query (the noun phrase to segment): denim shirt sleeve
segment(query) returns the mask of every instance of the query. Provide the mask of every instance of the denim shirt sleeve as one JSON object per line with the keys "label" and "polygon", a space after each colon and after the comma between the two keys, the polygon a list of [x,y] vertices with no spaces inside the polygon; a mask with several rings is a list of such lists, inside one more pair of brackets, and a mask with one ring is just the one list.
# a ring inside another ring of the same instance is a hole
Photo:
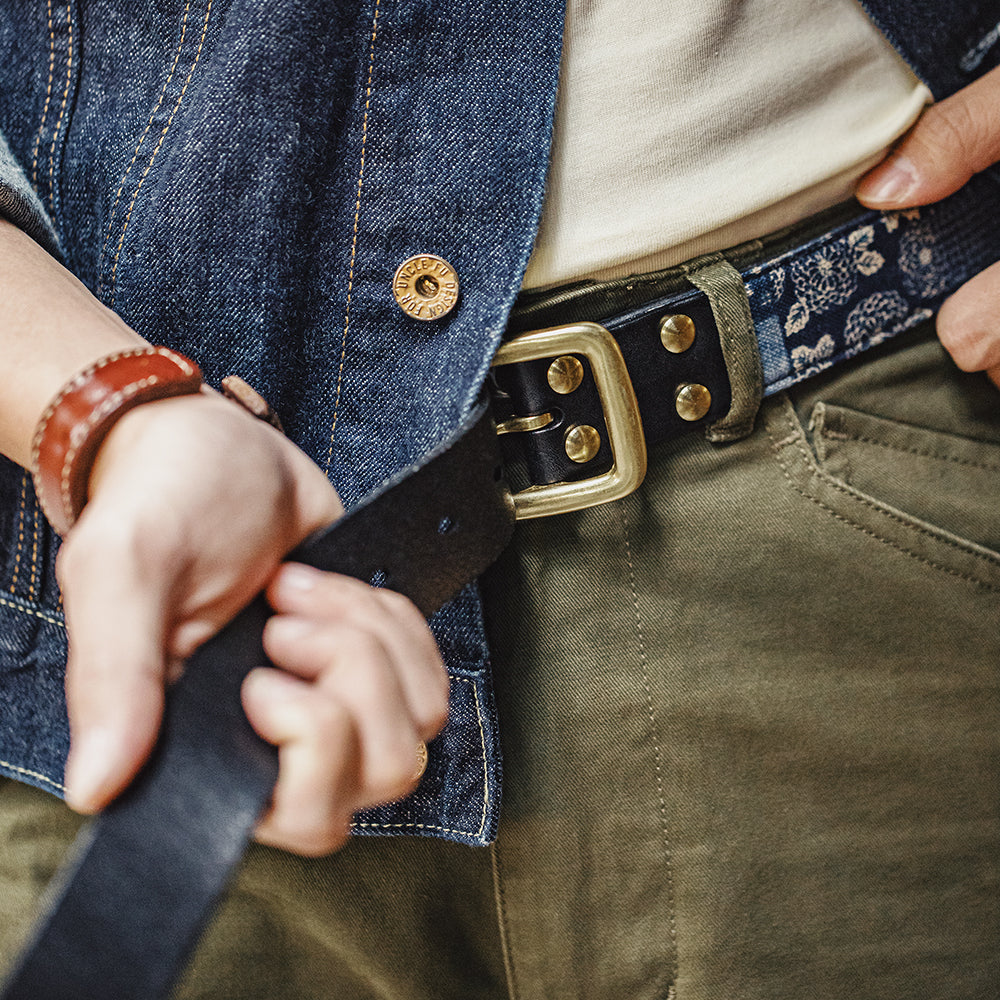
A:
{"label": "denim shirt sleeve", "polygon": [[0,133],[0,215],[22,229],[51,254],[60,256],[58,239],[51,221],[20,167],[15,160],[4,137]]}

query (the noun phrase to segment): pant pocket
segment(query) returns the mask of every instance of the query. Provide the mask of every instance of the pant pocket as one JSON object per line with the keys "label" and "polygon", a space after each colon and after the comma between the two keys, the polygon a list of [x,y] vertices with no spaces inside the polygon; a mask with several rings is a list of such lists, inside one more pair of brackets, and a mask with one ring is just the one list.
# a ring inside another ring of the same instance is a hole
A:
{"label": "pant pocket", "polygon": [[765,419],[772,446],[787,481],[796,491],[834,517],[931,568],[956,576],[992,591],[1000,591],[1000,527],[996,507],[997,487],[1000,482],[1000,444],[964,438],[850,410],[821,401],[812,406],[811,436],[801,424],[791,404],[786,401],[766,410]]}
{"label": "pant pocket", "polygon": [[1000,517],[997,500],[1000,495],[1000,444],[976,440],[880,417],[820,401],[814,406],[809,428],[819,464],[827,473],[859,492],[947,534],[992,551],[1000,551]]}

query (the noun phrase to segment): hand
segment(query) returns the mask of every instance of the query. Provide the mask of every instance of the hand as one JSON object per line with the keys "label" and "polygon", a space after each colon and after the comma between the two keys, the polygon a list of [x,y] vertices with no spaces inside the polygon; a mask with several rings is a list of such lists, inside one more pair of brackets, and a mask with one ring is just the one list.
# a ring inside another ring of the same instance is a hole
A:
{"label": "hand", "polygon": [[64,542],[57,568],[63,590],[68,634],[67,700],[72,736],[67,772],[67,800],[81,812],[100,809],[128,784],[154,744],[162,714],[164,685],[182,662],[267,584],[279,615],[266,638],[269,655],[295,677],[272,671],[251,674],[244,693],[249,717],[263,737],[279,745],[280,772],[272,809],[260,835],[276,845],[313,854],[339,845],[351,810],[406,792],[411,786],[417,740],[431,737],[444,720],[447,681],[425,622],[396,595],[380,594],[360,583],[313,572],[314,588],[296,587],[292,568],[277,572],[284,554],[306,536],[343,513],[338,497],[320,470],[280,433],[214,393],[146,403],[122,417],[103,444],[90,480],[90,501]]}
{"label": "hand", "polygon": [[[856,197],[866,206],[886,210],[909,208],[933,203],[958,190],[976,173],[1000,161],[1000,69],[996,69],[928,110],[885,160],[862,178]],[[984,371],[1000,388],[1000,262],[973,277],[944,303],[937,318],[938,337],[957,365],[965,371]]]}
{"label": "hand", "polygon": [[351,578],[320,572],[301,565],[285,564],[268,587],[268,596],[277,613],[265,626],[264,644],[270,659],[283,670],[259,668],[247,676],[242,695],[248,718],[263,738],[280,746],[280,774],[270,810],[256,832],[260,841],[311,855],[327,854],[346,839],[352,814],[359,809],[398,798],[412,790],[418,779],[418,745],[437,734],[447,715],[448,681],[438,650],[423,618],[412,603],[397,593],[371,587]]}

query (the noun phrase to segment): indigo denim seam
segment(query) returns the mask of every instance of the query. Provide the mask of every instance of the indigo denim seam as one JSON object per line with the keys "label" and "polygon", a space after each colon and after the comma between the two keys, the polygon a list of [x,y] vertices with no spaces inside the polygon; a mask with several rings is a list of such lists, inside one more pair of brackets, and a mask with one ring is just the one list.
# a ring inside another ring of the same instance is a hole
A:
{"label": "indigo denim seam", "polygon": [[[55,76],[55,33],[52,0],[47,0],[47,24],[49,36],[49,70],[46,97],[41,118],[32,149],[31,181],[34,188],[38,193],[38,163],[52,99]],[[69,32],[67,45],[66,82],[59,114],[52,136],[52,141],[49,150],[49,183],[48,200],[51,213],[55,214],[54,173],[55,149],[66,110],[72,76],[73,41],[71,3],[66,4],[66,15]],[[17,521],[17,534],[18,540],[14,567],[9,590],[14,595],[17,582],[23,548],[25,517],[27,509],[27,487],[28,475],[26,471],[23,476]],[[32,559],[30,573],[29,600],[34,600],[37,575],[38,511],[34,508],[32,519]]]}
{"label": "indigo denim seam", "polygon": [[24,517],[26,506],[27,483],[28,475],[26,470],[22,475],[17,521],[16,535],[17,539],[9,588],[10,594],[15,594],[19,575],[24,538]]}
{"label": "indigo denim seam", "polygon": [[0,771],[6,771],[10,777],[15,779],[29,777],[42,782],[53,787],[61,792],[65,792],[65,785],[50,778],[40,772],[19,766],[0,759]]}
{"label": "indigo denim seam", "polygon": [[52,18],[52,0],[47,0],[47,22],[49,37],[49,70],[45,102],[39,126],[32,149],[31,180],[33,187],[37,188],[38,170],[38,158],[41,147],[41,141],[44,132],[51,100],[55,68],[55,37]]}
{"label": "indigo denim seam", "polygon": [[842,484],[819,467],[806,446],[801,428],[791,404],[786,398],[783,403],[781,416],[774,418],[774,422],[783,424],[788,433],[778,441],[772,432],[772,418],[765,418],[765,426],[771,446],[786,481],[796,493],[818,506],[839,521],[933,569],[965,581],[990,592],[1000,592],[1000,587],[973,575],[939,563],[861,524],[826,504],[822,499],[797,484],[782,453],[785,447],[793,444],[809,475],[809,480],[821,482],[839,493],[913,532],[923,535],[984,563],[1000,565],[1000,559],[973,549],[904,517],[874,502],[863,494]]}
{"label": "indigo denim seam", "polygon": [[120,236],[115,251],[109,283],[110,305],[114,309],[116,292],[115,283],[119,260],[128,228],[137,199],[145,181],[152,168],[166,137],[177,115],[201,57],[211,15],[213,0],[208,0],[200,39],[189,72],[168,119],[151,154],[150,159],[140,178],[128,208]]}
{"label": "indigo denim seam", "polygon": [[473,832],[449,828],[438,825],[412,822],[406,823],[371,823],[363,822],[350,824],[352,829],[411,829],[430,830],[467,837],[481,837],[486,824],[490,799],[489,776],[489,762],[487,758],[486,744],[482,708],[475,679],[458,676],[449,673],[450,680],[460,681],[472,685],[481,742],[481,756],[483,767],[483,784],[481,821],[478,830]]}
{"label": "indigo denim seam", "polygon": [[[17,520],[17,542],[13,569],[8,590],[11,595],[17,596],[17,587],[20,574],[21,562],[25,544],[25,531],[26,513],[28,509],[28,490],[30,477],[26,470],[22,475],[22,479]],[[41,512],[36,501],[31,499],[31,531],[32,537],[30,566],[28,572],[27,600],[33,604],[36,599],[36,587],[39,575],[38,556],[39,531]]]}
{"label": "indigo denim seam", "polygon": [[39,523],[41,512],[37,504],[33,503],[31,507],[32,521],[32,539],[31,562],[28,593],[27,597],[28,601],[34,603],[36,596],[36,585],[38,581],[38,557]]}
{"label": "indigo denim seam", "polygon": [[60,628],[65,628],[65,622],[61,619],[46,613],[40,609],[30,608],[25,606],[18,601],[0,597],[0,605],[16,612],[29,615],[40,619],[50,624],[56,625]]}
{"label": "indigo denim seam", "polygon": [[155,118],[161,107],[180,60],[187,31],[191,0],[186,0],[180,31],[180,35],[173,63],[162,86],[159,97],[151,113],[146,127],[138,141],[131,160],[123,175],[115,197],[109,217],[108,228],[98,260],[98,297],[103,289],[104,280],[103,265],[111,239],[118,207],[130,174],[137,161],[141,149],[153,125]]}
{"label": "indigo denim seam", "polygon": [[372,24],[364,109],[362,120],[358,178],[356,188],[356,195],[344,320],[335,394],[334,408],[324,472],[329,476],[333,456],[335,436],[342,394],[354,277],[364,174],[366,146],[374,73],[376,46],[380,8],[380,0],[375,0]]}
{"label": "indigo denim seam", "polygon": [[56,151],[57,145],[63,134],[63,124],[65,120],[72,80],[73,71],[74,45],[72,7],[71,3],[66,3],[67,41],[66,75],[58,118],[54,129],[48,157],[48,178],[50,210],[54,219],[57,215],[57,205],[55,167]]}

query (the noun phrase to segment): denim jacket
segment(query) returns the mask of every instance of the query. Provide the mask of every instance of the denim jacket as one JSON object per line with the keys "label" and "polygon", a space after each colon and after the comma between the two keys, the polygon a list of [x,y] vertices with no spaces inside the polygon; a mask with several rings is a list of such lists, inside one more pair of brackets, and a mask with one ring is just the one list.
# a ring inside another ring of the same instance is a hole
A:
{"label": "denim jacket", "polygon": [[[150,341],[170,345],[197,359],[212,384],[231,372],[242,376],[274,403],[290,436],[326,470],[348,507],[433,446],[468,412],[485,377],[532,248],[543,192],[561,47],[562,3],[463,0],[444,5],[421,0],[164,0],[151,6],[114,0],[0,0],[0,211],[65,261],[93,292]],[[68,740],[62,689],[65,631],[54,573],[55,540],[35,502],[30,478],[12,462],[0,461],[0,771],[59,793]],[[359,833],[418,833],[482,845],[496,834],[501,767],[485,640],[476,590],[470,587],[432,622],[453,678],[450,718],[419,789],[409,799],[358,816]],[[975,0],[865,0],[872,20],[940,99],[1000,61],[1000,26],[995,5]],[[394,272],[407,258],[424,253],[444,256],[459,273],[460,300],[448,317],[427,322],[405,316],[391,294]]]}

